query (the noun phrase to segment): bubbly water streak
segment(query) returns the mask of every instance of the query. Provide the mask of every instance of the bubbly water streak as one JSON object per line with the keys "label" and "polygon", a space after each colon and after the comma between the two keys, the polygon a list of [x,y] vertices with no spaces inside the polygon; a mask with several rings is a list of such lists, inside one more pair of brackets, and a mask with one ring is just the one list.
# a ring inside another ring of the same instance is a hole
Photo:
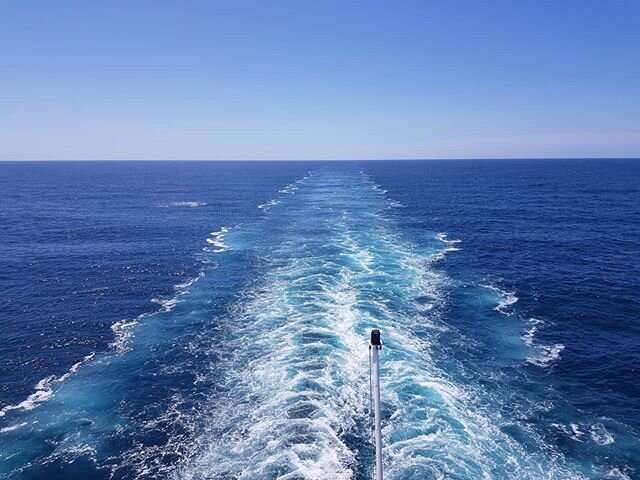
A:
{"label": "bubbly water streak", "polygon": [[335,479],[368,478],[373,460],[359,451],[371,449],[368,412],[368,385],[367,341],[369,328],[381,327],[386,344],[382,354],[384,433],[386,477],[391,479],[480,478],[562,479],[579,477],[563,466],[561,458],[528,451],[500,430],[501,418],[474,407],[474,396],[483,394],[472,386],[456,385],[430,356],[429,341],[437,341],[438,333],[448,328],[440,322],[438,313],[446,297],[447,279],[429,268],[433,256],[442,256],[442,251],[420,253],[400,238],[393,222],[384,214],[390,203],[367,176],[320,172],[270,214],[254,252],[265,262],[266,278],[251,291],[251,300],[242,305],[233,321],[238,328],[227,346],[236,353],[224,368],[228,395],[211,404],[209,427],[201,439],[201,453],[185,464],[179,476],[185,478],[271,479]]}

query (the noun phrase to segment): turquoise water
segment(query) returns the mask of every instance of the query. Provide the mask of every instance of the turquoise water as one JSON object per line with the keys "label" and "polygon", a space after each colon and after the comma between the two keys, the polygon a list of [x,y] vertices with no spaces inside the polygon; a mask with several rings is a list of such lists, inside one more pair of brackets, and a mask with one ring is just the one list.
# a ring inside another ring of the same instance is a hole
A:
{"label": "turquoise water", "polygon": [[479,162],[195,163],[2,164],[3,250],[2,385],[0,411],[0,473],[10,478],[365,479],[372,473],[367,341],[371,327],[383,330],[382,393],[386,477],[393,479],[526,479],[635,478],[639,472],[638,284],[640,212],[639,163],[631,161]]}

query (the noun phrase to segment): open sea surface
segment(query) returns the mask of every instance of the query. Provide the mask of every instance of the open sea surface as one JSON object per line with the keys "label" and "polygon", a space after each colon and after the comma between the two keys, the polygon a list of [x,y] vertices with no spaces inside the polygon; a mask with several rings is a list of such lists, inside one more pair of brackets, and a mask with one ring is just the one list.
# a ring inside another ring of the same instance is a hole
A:
{"label": "open sea surface", "polygon": [[273,162],[72,162],[0,163],[0,479],[73,479],[370,480],[373,462],[369,392],[368,336],[371,328],[381,328],[384,342],[381,358],[385,478],[393,480],[586,479],[640,479],[640,160]]}

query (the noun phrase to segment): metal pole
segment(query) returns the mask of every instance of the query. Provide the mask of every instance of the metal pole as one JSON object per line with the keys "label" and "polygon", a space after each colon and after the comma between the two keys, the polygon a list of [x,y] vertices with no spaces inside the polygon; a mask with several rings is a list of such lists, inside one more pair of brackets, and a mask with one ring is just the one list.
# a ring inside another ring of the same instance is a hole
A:
{"label": "metal pole", "polygon": [[374,424],[375,460],[376,464],[374,476],[374,480],[383,480],[382,457],[381,417],[380,398],[380,383],[379,360],[379,352],[382,346],[380,331],[376,329],[371,332],[370,350],[371,354],[371,385],[373,398]]}

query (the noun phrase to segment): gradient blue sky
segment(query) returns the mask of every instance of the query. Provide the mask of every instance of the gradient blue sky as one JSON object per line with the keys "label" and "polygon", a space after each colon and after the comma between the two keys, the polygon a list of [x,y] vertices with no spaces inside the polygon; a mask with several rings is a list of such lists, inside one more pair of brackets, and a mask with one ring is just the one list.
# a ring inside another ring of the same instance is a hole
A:
{"label": "gradient blue sky", "polygon": [[0,159],[357,159],[374,158],[640,157],[640,0],[367,1],[51,1],[7,0],[0,2]]}

